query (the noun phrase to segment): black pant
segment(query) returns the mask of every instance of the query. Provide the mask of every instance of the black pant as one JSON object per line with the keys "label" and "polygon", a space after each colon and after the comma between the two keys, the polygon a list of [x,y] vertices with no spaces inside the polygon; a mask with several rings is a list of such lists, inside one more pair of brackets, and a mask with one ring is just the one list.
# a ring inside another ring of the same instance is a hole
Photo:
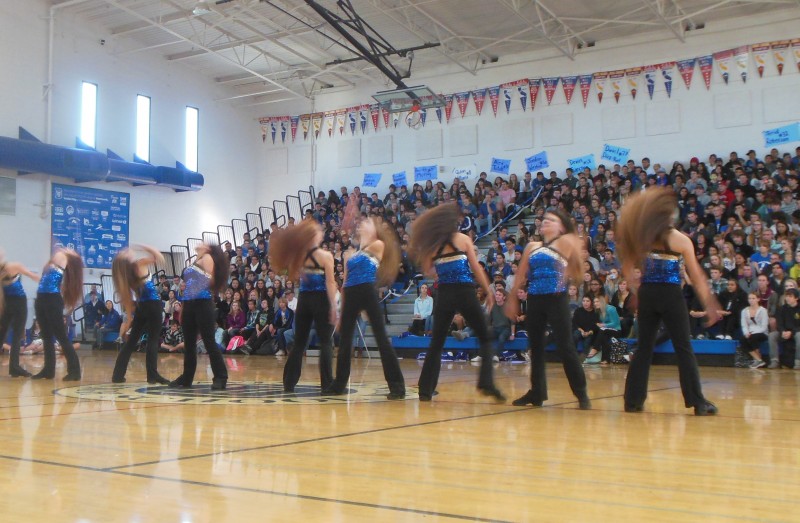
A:
{"label": "black pant", "polygon": [[748,338],[743,335],[740,341],[742,346],[746,352],[750,352],[760,350],[760,344],[768,339],[767,334],[763,333],[754,333]]}
{"label": "black pant", "polygon": [[213,302],[209,299],[195,299],[183,301],[183,309],[181,314],[184,337],[184,371],[180,379],[184,386],[189,386],[193,382],[197,365],[197,340],[198,332],[205,345],[209,358],[214,378],[218,379],[227,380],[228,376],[226,365],[214,337],[216,315]]}
{"label": "black pant", "polygon": [[611,338],[615,338],[620,337],[620,331],[609,329],[600,329],[595,339],[595,343],[599,348],[602,354],[601,361],[608,362],[610,361]]}
{"label": "black pant", "polygon": [[439,286],[434,304],[433,316],[432,339],[423,366],[419,380],[419,392],[420,396],[431,398],[437,386],[441,367],[441,357],[448,330],[456,312],[460,312],[464,318],[467,325],[473,329],[479,340],[480,344],[481,365],[478,383],[478,387],[489,389],[494,388],[492,360],[493,354],[492,343],[488,333],[486,317],[477,299],[475,287],[471,285],[444,284]]}
{"label": "black pant", "polygon": [[332,360],[332,346],[331,335],[332,327],[329,322],[330,304],[327,293],[323,291],[300,292],[294,320],[294,330],[295,338],[294,347],[289,353],[283,373],[284,390],[292,392],[301,377],[302,359],[308,344],[312,323],[316,326],[320,352],[319,361],[320,383],[323,390],[327,389],[333,381]]}
{"label": "black pant", "polygon": [[345,287],[343,291],[344,303],[340,323],[340,345],[337,360],[336,376],[330,387],[331,390],[340,392],[345,390],[350,377],[353,336],[358,315],[362,310],[366,311],[379,349],[384,375],[391,393],[396,394],[405,394],[405,383],[396,354],[390,342],[386,332],[383,316],[377,296],[377,291],[372,282],[349,287]]}
{"label": "black pant", "polygon": [[526,321],[532,361],[531,366],[531,390],[534,401],[544,401],[548,399],[545,366],[545,333],[547,325],[551,327],[552,337],[556,344],[571,390],[577,398],[582,399],[587,398],[587,388],[585,375],[574,344],[572,335],[571,320],[567,293],[528,295]]}
{"label": "black pant", "polygon": [[146,359],[146,372],[148,381],[153,381],[159,377],[157,368],[158,362],[159,339],[160,337],[163,306],[161,300],[138,302],[131,325],[130,335],[118,355],[112,375],[112,380],[117,381],[124,379],[131,355],[136,348],[143,334],[147,334]]}
{"label": "black pant", "polygon": [[257,354],[263,343],[267,342],[272,338],[272,334],[269,329],[269,325],[265,325],[263,329],[259,335],[256,330],[253,331],[246,343],[253,352]]}
{"label": "black pant", "polygon": [[680,286],[672,284],[643,284],[639,289],[638,330],[638,348],[628,371],[625,388],[625,405],[633,407],[642,407],[647,396],[647,389],[655,339],[658,332],[659,322],[663,322],[672,342],[678,362],[680,383],[686,408],[704,404],[705,400],[700,382],[698,366],[690,341],[689,317],[687,307]]}
{"label": "black pant", "polygon": [[27,318],[27,298],[24,296],[5,296],[5,305],[2,316],[0,319],[0,344],[4,343],[10,327],[12,334],[11,347],[9,365],[9,372],[20,369],[19,359],[21,343],[25,336],[25,326]]}
{"label": "black pant", "polygon": [[78,378],[81,374],[80,363],[76,352],[68,338],[64,317],[64,303],[61,294],[39,293],[35,301],[35,311],[41,330],[45,359],[44,367],[41,372],[45,376],[50,377],[54,375],[56,359],[54,339],[60,344],[67,362],[68,374]]}

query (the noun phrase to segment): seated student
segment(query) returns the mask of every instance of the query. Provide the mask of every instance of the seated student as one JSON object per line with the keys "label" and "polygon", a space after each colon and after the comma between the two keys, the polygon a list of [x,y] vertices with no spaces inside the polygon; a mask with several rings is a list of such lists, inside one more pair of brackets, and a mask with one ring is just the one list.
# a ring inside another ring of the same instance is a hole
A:
{"label": "seated student", "polygon": [[226,332],[229,339],[234,336],[240,335],[241,331],[245,328],[247,318],[245,313],[241,309],[241,304],[237,301],[233,301],[231,305],[231,310],[227,317],[227,328]]}
{"label": "seated student", "polygon": [[[495,352],[492,358],[494,362],[499,362],[499,354],[502,353],[505,341],[514,339],[512,332],[512,325],[510,319],[505,314],[503,310],[503,306],[506,300],[507,294],[504,288],[496,286],[494,293],[495,300],[495,304],[489,312],[488,321],[491,332],[495,339]],[[471,359],[472,362],[481,362],[483,358],[479,355]]]}
{"label": "seated student", "polygon": [[251,335],[255,332],[256,324],[259,315],[259,311],[256,306],[257,303],[255,299],[250,299],[248,302],[248,309],[246,319],[246,324],[242,329],[240,334],[246,339],[249,339]]}
{"label": "seated student", "polygon": [[433,299],[430,297],[427,284],[422,284],[419,289],[419,295],[414,303],[414,311],[412,324],[409,328],[409,332],[414,335],[430,335],[432,328],[432,323]]}
{"label": "seated student", "polygon": [[36,354],[40,353],[44,350],[41,331],[38,320],[34,318],[32,326],[28,331],[26,342],[26,345],[21,349],[21,354]]}
{"label": "seated student", "polygon": [[[594,307],[597,312],[600,319],[598,323],[599,330],[596,337],[594,346],[599,348],[602,355],[600,365],[606,365],[610,363],[610,359],[611,339],[621,336],[621,326],[619,316],[615,307],[609,304],[604,296],[598,296],[594,298]],[[588,358],[598,351],[593,348],[587,356]]]}
{"label": "seated student", "polygon": [[274,315],[274,310],[270,305],[268,299],[264,298],[261,303],[262,307],[254,326],[254,330],[244,345],[237,350],[240,352],[247,355],[255,353],[261,355],[274,354],[274,345],[270,343],[273,338],[273,334],[270,328],[275,320]]}
{"label": "seated student", "polygon": [[777,369],[781,367],[780,353],[785,351],[790,354],[793,347],[794,357],[784,358],[784,364],[788,364],[792,358],[794,370],[800,370],[800,307],[798,303],[800,293],[797,289],[791,288],[785,291],[784,296],[785,302],[776,312],[777,331],[769,332],[769,337],[770,369]]}
{"label": "seated student", "polygon": [[169,327],[164,336],[163,341],[160,346],[159,352],[178,353],[182,352],[184,348],[184,338],[181,326],[174,320],[170,320]]}
{"label": "seated student", "polygon": [[725,339],[730,340],[740,326],[741,310],[747,306],[747,293],[740,289],[736,279],[729,279],[726,283],[726,289],[719,294],[718,299],[722,309],[719,313],[721,317],[720,326],[720,333],[716,335],[716,339]]}
{"label": "seated student", "polygon": [[92,347],[96,349],[101,347],[103,343],[103,337],[108,333],[112,333],[113,332],[119,334],[119,331],[122,324],[122,319],[118,311],[115,311],[112,300],[107,300],[105,303],[106,311],[104,315],[97,324],[95,330],[95,339]]}
{"label": "seated student", "polygon": [[[593,346],[596,335],[599,330],[598,324],[601,320],[594,308],[593,301],[590,296],[586,295],[581,300],[581,306],[574,311],[572,320],[573,332],[573,337],[577,349],[581,347],[585,348]],[[595,349],[592,355],[597,354]]]}
{"label": "seated student", "polygon": [[753,359],[750,368],[756,369],[768,365],[762,359],[759,347],[762,342],[768,339],[767,333],[769,320],[767,310],[760,305],[758,296],[755,292],[748,295],[748,307],[744,308],[741,313],[741,324],[742,336],[740,340],[742,349],[749,354]]}
{"label": "seated student", "polygon": [[277,340],[277,356],[282,356],[286,355],[286,347],[288,344],[285,335],[286,332],[292,329],[294,314],[288,307],[288,301],[284,298],[279,298],[279,308],[275,313],[275,317],[270,330],[273,335]]}

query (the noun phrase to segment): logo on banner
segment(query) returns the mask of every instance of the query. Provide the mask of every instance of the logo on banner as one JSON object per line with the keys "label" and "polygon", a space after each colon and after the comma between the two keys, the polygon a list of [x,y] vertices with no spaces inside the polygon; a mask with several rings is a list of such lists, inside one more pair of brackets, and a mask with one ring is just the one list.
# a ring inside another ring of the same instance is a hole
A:
{"label": "logo on banner", "polygon": [[622,85],[625,74],[625,70],[619,70],[608,73],[611,80],[612,90],[615,100],[618,104],[622,89]]}
{"label": "logo on banner", "polygon": [[568,105],[570,104],[578,80],[578,76],[566,76],[561,79],[563,91]]}
{"label": "logo on banner", "polygon": [[336,112],[336,124],[340,134],[340,136],[343,135],[345,129],[346,115],[346,109],[341,109]]}
{"label": "logo on banner", "polygon": [[354,135],[355,133],[357,123],[357,119],[356,115],[359,108],[347,108],[347,117],[349,125],[351,131],[351,135]]}
{"label": "logo on banner", "polygon": [[698,57],[698,61],[700,70],[706,86],[707,90],[710,89],[711,77],[712,74],[714,57],[711,54],[706,56]]}
{"label": "logo on banner", "polygon": [[360,109],[360,125],[362,134],[365,134],[368,119],[368,115],[370,110],[370,105],[362,105]]}
{"label": "logo on banner", "polygon": [[[477,114],[480,116],[484,105],[487,91],[486,87],[483,89],[479,89],[472,92],[472,96],[475,106]],[[463,111],[462,116],[463,118]]]}
{"label": "logo on banner", "polygon": [[[734,51],[732,50],[727,50],[719,52],[713,54],[713,60],[716,62],[719,72],[723,79],[725,84],[727,85],[729,81],[731,70],[730,62],[733,57]],[[701,58],[701,73],[703,70],[703,58]],[[706,86],[710,88],[710,73],[709,75],[709,81]]]}
{"label": "logo on banner", "polygon": [[280,124],[281,128],[281,137],[282,143],[285,143],[286,138],[288,129],[290,123],[289,121],[289,117],[283,117]]}
{"label": "logo on banner", "polygon": [[582,75],[578,77],[582,99],[584,107],[588,106],[587,105],[592,83],[593,76],[590,74]]}
{"label": "logo on banner", "polygon": [[517,87],[518,92],[523,112],[525,112],[527,104],[528,90],[527,81],[525,81],[525,84],[520,83]]}
{"label": "logo on banner", "polygon": [[535,79],[529,79],[529,89],[531,101],[531,110],[533,111],[536,103],[541,81],[541,80],[537,78]]}
{"label": "logo on banner", "polygon": [[512,92],[510,87],[503,88],[504,103],[507,113],[508,115],[510,111],[511,101],[511,92]]}
{"label": "logo on banner", "polygon": [[424,127],[426,122],[427,116],[427,108],[424,108],[419,111],[420,115],[420,120],[423,127]]}
{"label": "logo on banner", "polygon": [[768,42],[763,44],[754,45],[751,47],[753,54],[754,60],[756,64],[757,72],[760,78],[762,78],[766,65],[767,56],[770,51],[770,45]]}
{"label": "logo on banner", "polygon": [[488,93],[490,101],[491,107],[496,118],[499,101],[499,86],[497,86],[488,88]]}
{"label": "logo on banner", "polygon": [[633,99],[635,100],[639,85],[639,81],[642,69],[640,66],[635,68],[631,68],[626,70],[627,82]]}
{"label": "logo on banner", "polygon": [[470,96],[470,92],[469,91],[465,92],[454,93],[455,100],[462,118],[464,117],[467,107],[468,101]]}
{"label": "logo on banner", "polygon": [[771,45],[773,55],[779,75],[782,75],[785,65],[787,61],[787,54],[790,43],[788,40],[783,41],[773,42]]}
{"label": "logo on banner", "polygon": [[605,89],[608,76],[608,72],[599,72],[593,74],[594,82],[596,86],[598,99],[598,103],[602,103],[603,96]]}
{"label": "logo on banner", "polygon": [[277,130],[278,123],[276,119],[271,119],[270,123],[272,143],[275,144],[276,140]]}
{"label": "logo on banner", "polygon": [[685,84],[687,89],[690,89],[691,84],[694,70],[695,68],[696,58],[681,60],[677,62],[677,67],[680,74]]}
{"label": "logo on banner", "polygon": [[644,68],[646,84],[650,100],[652,100],[655,88],[656,79],[657,71],[657,66],[651,65]]}
{"label": "logo on banner", "polygon": [[445,115],[446,121],[448,124],[451,117],[454,98],[452,94],[447,94],[449,95],[444,95],[445,105],[444,110],[445,108]]}
{"label": "logo on banner", "polygon": [[560,79],[559,77],[549,77],[547,78],[543,78],[542,81],[544,86],[545,94],[548,105],[550,105]]}
{"label": "logo on banner", "polygon": [[661,72],[664,79],[665,87],[668,97],[671,97],[672,86],[673,84],[673,79],[676,62],[668,62],[660,65]]}

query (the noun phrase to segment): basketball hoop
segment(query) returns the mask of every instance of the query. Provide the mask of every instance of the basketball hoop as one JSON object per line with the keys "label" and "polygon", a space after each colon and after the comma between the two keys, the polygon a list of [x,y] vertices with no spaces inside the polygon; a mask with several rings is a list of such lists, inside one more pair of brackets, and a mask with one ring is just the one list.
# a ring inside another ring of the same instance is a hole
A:
{"label": "basketball hoop", "polygon": [[422,124],[422,116],[420,110],[420,105],[418,101],[415,101],[412,106],[405,118],[407,125],[411,128],[416,130],[420,128]]}

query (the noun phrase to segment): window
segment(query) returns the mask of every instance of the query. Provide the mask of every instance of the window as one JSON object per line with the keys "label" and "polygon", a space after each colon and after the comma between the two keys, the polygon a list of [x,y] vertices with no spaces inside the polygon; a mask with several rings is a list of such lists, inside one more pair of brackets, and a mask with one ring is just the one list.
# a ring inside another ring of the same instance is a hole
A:
{"label": "window", "polygon": [[198,146],[199,124],[199,109],[188,106],[186,108],[186,129],[185,146],[186,150],[185,159],[185,165],[189,170],[197,172],[198,168]]}
{"label": "window", "polygon": [[136,125],[136,156],[141,159],[148,162],[150,161],[150,132],[151,100],[149,96],[137,95],[137,101],[136,112],[137,116]]}
{"label": "window", "polygon": [[96,147],[97,104],[97,85],[89,82],[82,82],[82,98],[81,109],[80,140],[87,145],[93,148]]}

